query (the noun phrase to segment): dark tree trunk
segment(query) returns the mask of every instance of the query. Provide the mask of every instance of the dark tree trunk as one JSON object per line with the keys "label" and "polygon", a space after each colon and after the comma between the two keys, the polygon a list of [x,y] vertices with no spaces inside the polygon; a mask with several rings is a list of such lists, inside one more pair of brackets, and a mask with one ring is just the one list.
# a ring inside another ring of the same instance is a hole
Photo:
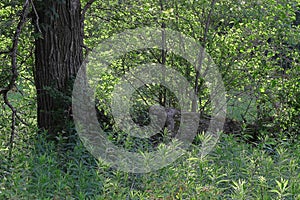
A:
{"label": "dark tree trunk", "polygon": [[71,118],[71,97],[73,81],[81,65],[83,59],[82,48],[83,40],[81,18],[81,9],[80,0],[67,0],[63,1],[53,0],[45,0],[41,1],[35,1],[35,5],[39,19],[35,21],[36,30],[41,32],[41,36],[36,39],[35,43],[36,47],[35,52],[35,82],[37,93],[37,107],[38,127],[42,130],[46,130],[51,136],[55,136],[59,133],[65,132],[66,127]]}

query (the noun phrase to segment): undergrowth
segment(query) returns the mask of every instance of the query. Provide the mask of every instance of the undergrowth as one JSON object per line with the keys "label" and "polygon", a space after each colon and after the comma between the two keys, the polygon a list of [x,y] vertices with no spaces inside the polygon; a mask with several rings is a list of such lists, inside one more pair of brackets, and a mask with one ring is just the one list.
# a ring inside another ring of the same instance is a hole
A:
{"label": "undergrowth", "polygon": [[[175,162],[160,170],[144,174],[132,174],[119,171],[111,168],[106,164],[92,157],[79,140],[68,148],[45,141],[44,135],[32,137],[26,145],[15,147],[11,163],[4,162],[1,168],[0,199],[240,199],[300,199],[300,176],[299,172],[300,154],[300,144],[280,143],[269,146],[265,144],[271,141],[266,141],[257,146],[237,141],[233,136],[223,135],[215,148],[208,156],[201,158],[199,154],[201,149],[199,145],[193,145],[187,153]],[[1,160],[7,160],[2,151]]]}

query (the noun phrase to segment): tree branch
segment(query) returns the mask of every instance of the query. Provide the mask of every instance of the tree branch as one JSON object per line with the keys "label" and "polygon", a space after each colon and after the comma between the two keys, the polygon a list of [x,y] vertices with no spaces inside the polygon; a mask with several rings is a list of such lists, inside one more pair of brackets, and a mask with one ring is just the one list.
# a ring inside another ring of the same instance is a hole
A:
{"label": "tree branch", "polygon": [[5,54],[10,54],[11,52],[11,50],[7,51],[0,51],[0,55]]}
{"label": "tree branch", "polygon": [[[200,73],[203,63],[204,55],[203,55],[205,48],[205,47],[207,40],[209,28],[210,24],[211,16],[214,10],[214,6],[215,6],[217,0],[212,0],[211,4],[211,8],[208,14],[205,24],[204,34],[203,39],[203,48],[200,49],[199,56],[199,65],[197,70],[196,68],[196,74],[195,85],[194,89],[196,96],[196,98],[198,98],[199,88],[198,89],[199,83]],[[197,108],[196,101],[197,103],[196,99],[193,99],[192,104],[192,112],[196,112]],[[201,106],[201,101],[200,104]],[[206,70],[207,72],[207,69]]]}
{"label": "tree branch", "polygon": [[86,13],[91,6],[95,1],[96,0],[89,0],[83,8],[82,11],[81,15],[82,13],[82,22],[84,20],[85,16]]}
{"label": "tree branch", "polygon": [[40,34],[42,32],[39,25],[39,17],[37,11],[33,2],[33,0],[30,0],[32,7],[33,10],[35,14],[36,19],[35,17],[35,20],[36,26]]}
{"label": "tree branch", "polygon": [[3,97],[4,103],[9,107],[12,112],[11,121],[11,132],[10,139],[9,144],[10,142],[9,151],[9,158],[11,161],[12,157],[12,152],[14,141],[14,139],[16,132],[15,128],[17,116],[17,111],[15,107],[9,102],[8,97],[8,92],[13,89],[16,81],[18,77],[17,63],[18,47],[21,32],[23,27],[26,22],[27,17],[29,12],[29,4],[30,6],[29,0],[26,0],[23,6],[23,8],[21,14],[20,19],[13,37],[12,42],[12,46],[11,50],[6,53],[10,53],[11,59],[11,73],[12,73],[8,86],[4,88],[1,88],[0,93]]}

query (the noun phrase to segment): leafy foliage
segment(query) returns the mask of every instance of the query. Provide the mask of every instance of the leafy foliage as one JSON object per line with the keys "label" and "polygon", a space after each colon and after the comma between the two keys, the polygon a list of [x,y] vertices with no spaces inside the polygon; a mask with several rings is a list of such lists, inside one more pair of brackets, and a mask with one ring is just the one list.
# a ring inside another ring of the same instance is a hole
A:
{"label": "leafy foliage", "polygon": [[[239,125],[238,133],[232,131],[235,135],[223,134],[219,143],[211,154],[204,158],[199,157],[200,145],[205,138],[200,130],[189,152],[174,163],[158,171],[139,175],[116,171],[90,155],[79,140],[76,134],[68,137],[58,135],[56,143],[46,139],[47,133],[38,133],[36,118],[36,94],[34,82],[34,39],[41,36],[33,29],[33,24],[28,17],[19,39],[17,59],[18,78],[13,87],[8,93],[9,102],[16,108],[18,117],[15,124],[16,134],[13,140],[10,134],[12,111],[4,100],[0,99],[0,199],[177,199],[300,199],[300,156],[299,136],[300,128],[300,42],[300,4],[299,0],[257,0],[253,1],[233,0],[222,0],[216,1],[194,0],[151,1],[147,0],[133,1],[112,0],[108,1],[94,1],[86,14],[84,36],[86,57],[97,44],[113,35],[128,29],[147,26],[164,27],[179,31],[196,39],[211,56],[221,72],[227,92],[229,121]],[[197,85],[196,71],[191,63],[176,55],[156,49],[146,49],[127,53],[110,65],[112,71],[101,74],[96,90],[98,114],[103,118],[101,126],[108,131],[107,136],[113,143],[133,152],[156,150],[151,141],[131,137],[113,125],[110,107],[112,99],[112,91],[122,75],[142,64],[152,62],[171,66],[183,75],[198,92],[199,103],[197,111],[209,116],[211,110],[209,90],[201,76]],[[0,91],[7,87],[12,76],[11,56],[12,40],[24,1],[5,0],[0,2]],[[179,109],[178,101],[172,92],[158,84],[149,84],[136,90],[132,98],[131,116],[136,123],[142,126],[149,123],[149,106],[157,104]],[[168,130],[164,129],[160,142],[170,141]],[[34,2],[32,4],[30,17],[34,16]],[[57,91],[50,89],[54,95],[62,95]],[[52,15],[58,17],[54,9]],[[83,5],[90,1],[82,0]]]}

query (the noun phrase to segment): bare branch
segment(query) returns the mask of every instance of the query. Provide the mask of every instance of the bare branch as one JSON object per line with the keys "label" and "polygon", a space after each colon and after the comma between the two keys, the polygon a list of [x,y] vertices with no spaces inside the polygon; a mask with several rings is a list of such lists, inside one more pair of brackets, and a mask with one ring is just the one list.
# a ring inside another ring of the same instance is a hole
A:
{"label": "bare branch", "polygon": [[40,34],[42,32],[39,26],[39,17],[37,11],[33,2],[33,0],[30,0],[32,7],[33,10],[35,14],[36,19],[35,17],[36,22],[35,20],[36,23],[36,26]]}
{"label": "bare branch", "polygon": [[17,60],[18,46],[20,34],[24,24],[25,24],[27,16],[29,12],[29,0],[26,0],[26,1],[23,7],[22,15],[20,16],[20,20],[17,26],[12,42],[12,47],[10,51],[2,52],[0,53],[10,53],[11,59],[11,71],[12,75],[8,86],[5,88],[1,88],[0,93],[1,94],[3,94],[4,100],[5,102],[5,96],[9,90],[10,90],[14,87],[16,80],[18,76],[17,65]]}
{"label": "bare branch", "polygon": [[17,26],[16,31],[13,38],[13,42],[11,56],[11,61],[12,67],[11,72],[12,70],[12,76],[9,84],[8,87],[9,90],[12,89],[18,76],[17,65],[17,56],[19,40],[20,35],[23,27],[26,21],[27,16],[29,12],[29,0],[26,0],[25,5],[24,3],[22,14],[20,18],[20,20]]}
{"label": "bare branch", "polygon": [[0,51],[0,55],[5,54],[10,54],[11,52],[11,50],[7,51]]}
{"label": "bare branch", "polygon": [[82,11],[82,18],[83,20],[87,11],[95,1],[96,0],[89,0],[83,8]]}
{"label": "bare branch", "polygon": [[[199,87],[199,82],[201,67],[202,69],[203,59],[203,55],[205,47],[207,40],[208,32],[210,24],[211,16],[214,10],[214,6],[215,6],[217,0],[212,0],[211,4],[211,8],[208,14],[205,24],[204,36],[203,41],[203,48],[200,49],[199,56],[199,63],[198,70],[196,70],[196,76],[194,89],[196,96],[198,96],[199,90],[198,85]],[[192,103],[192,112],[196,112],[197,107],[196,103],[196,99],[194,99]],[[201,102],[200,103],[201,105]]]}
{"label": "bare branch", "polygon": [[23,125],[28,126],[30,125],[26,122],[16,113],[15,117],[16,115],[16,117]]}
{"label": "bare branch", "polygon": [[15,128],[17,116],[17,111],[15,107],[9,102],[8,97],[8,92],[13,89],[16,81],[18,77],[17,63],[18,47],[21,32],[23,27],[26,22],[27,17],[29,12],[29,4],[30,6],[29,0],[25,0],[27,1],[24,3],[19,22],[18,24],[12,40],[12,47],[9,53],[10,53],[11,59],[11,73],[12,73],[8,86],[5,88],[1,88],[0,92],[3,96],[4,103],[9,107],[12,112],[11,119],[11,132],[10,139],[9,144],[10,142],[9,151],[9,155],[10,161],[12,158],[12,151],[16,132]]}

